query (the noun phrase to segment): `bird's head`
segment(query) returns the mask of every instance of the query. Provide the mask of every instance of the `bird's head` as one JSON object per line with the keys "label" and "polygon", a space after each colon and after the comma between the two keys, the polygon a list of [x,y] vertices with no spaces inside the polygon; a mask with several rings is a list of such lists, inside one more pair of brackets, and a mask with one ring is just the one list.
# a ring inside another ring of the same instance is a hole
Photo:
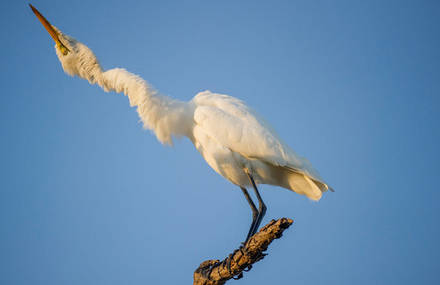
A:
{"label": "bird's head", "polygon": [[65,72],[72,76],[77,75],[88,80],[92,83],[95,83],[97,79],[97,75],[101,73],[102,70],[96,57],[88,47],[71,37],[63,33],[49,22],[35,7],[29,4],[32,10],[55,42],[55,50]]}

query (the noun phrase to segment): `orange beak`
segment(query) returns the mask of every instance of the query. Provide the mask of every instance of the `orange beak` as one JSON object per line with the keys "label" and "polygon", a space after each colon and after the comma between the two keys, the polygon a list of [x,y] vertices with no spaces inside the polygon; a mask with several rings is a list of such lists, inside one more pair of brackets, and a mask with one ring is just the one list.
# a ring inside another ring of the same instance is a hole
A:
{"label": "orange beak", "polygon": [[30,7],[36,16],[45,28],[56,43],[58,47],[62,52],[65,56],[70,51],[67,47],[62,44],[58,36],[58,34],[53,28],[49,21],[31,4],[29,4]]}

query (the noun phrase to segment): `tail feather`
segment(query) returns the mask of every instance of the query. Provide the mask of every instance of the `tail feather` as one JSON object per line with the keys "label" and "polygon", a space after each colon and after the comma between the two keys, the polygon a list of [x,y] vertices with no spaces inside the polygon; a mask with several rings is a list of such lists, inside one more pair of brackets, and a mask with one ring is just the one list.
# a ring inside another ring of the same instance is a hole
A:
{"label": "tail feather", "polygon": [[290,174],[288,177],[288,182],[290,189],[298,193],[298,194],[302,194],[313,200],[318,201],[322,197],[322,193],[327,190],[325,184],[319,183],[314,182],[311,178],[301,173],[294,172],[290,172]]}
{"label": "tail feather", "polygon": [[293,191],[299,194],[307,196],[310,200],[318,201],[322,197],[322,193],[328,191],[326,190],[334,191],[329,185],[322,181],[305,173],[300,170],[291,167],[283,166],[275,166],[271,164],[267,164],[267,167],[272,170],[268,172],[271,174],[266,178],[266,183],[279,186]]}
{"label": "tail feather", "polygon": [[328,190],[334,192],[333,188],[325,183],[318,180],[304,173],[299,170],[288,167],[289,172],[288,179],[288,183],[291,188],[290,189],[299,194],[302,194],[313,200],[318,201],[322,197],[322,193]]}

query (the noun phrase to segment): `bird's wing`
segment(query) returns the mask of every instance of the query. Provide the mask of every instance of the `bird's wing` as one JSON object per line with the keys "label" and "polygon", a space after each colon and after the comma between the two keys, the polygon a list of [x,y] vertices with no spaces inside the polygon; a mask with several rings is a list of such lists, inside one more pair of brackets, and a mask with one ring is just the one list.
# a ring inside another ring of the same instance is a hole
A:
{"label": "bird's wing", "polygon": [[252,109],[246,106],[244,102],[236,98],[230,96],[212,93],[208,91],[197,94],[192,101],[195,105],[194,121],[200,127],[211,137],[218,141],[222,145],[243,156],[252,159],[258,159],[274,165],[288,168],[293,171],[302,173],[319,182],[325,184],[319,174],[312,166],[308,160],[299,156],[280,139],[272,127]]}

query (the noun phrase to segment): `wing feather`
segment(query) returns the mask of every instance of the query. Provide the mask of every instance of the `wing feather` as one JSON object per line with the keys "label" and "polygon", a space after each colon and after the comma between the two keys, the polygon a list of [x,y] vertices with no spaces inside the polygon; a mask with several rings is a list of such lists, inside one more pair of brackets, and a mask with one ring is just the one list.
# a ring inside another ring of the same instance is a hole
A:
{"label": "wing feather", "polygon": [[194,116],[194,120],[196,124],[204,129],[209,135],[223,145],[247,158],[254,159],[258,159],[274,165],[284,167],[292,171],[304,174],[308,176],[317,183],[325,185],[328,188],[318,173],[307,159],[299,156],[288,146],[282,141],[270,125],[253,110],[242,101],[236,98],[226,95],[211,93],[209,90],[198,94],[194,97],[193,101],[196,106]]}

